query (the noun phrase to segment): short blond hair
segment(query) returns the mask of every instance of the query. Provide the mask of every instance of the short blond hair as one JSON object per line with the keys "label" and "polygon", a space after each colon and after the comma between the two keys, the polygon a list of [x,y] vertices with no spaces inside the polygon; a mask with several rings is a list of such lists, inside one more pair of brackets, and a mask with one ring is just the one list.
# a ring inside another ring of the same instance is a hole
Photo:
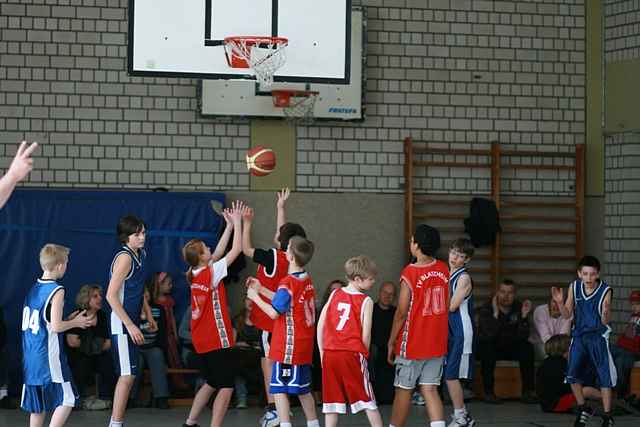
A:
{"label": "short blond hair", "polygon": [[345,269],[346,277],[351,281],[355,280],[357,276],[364,279],[377,276],[378,269],[374,261],[366,255],[361,255],[348,259],[345,263]]}
{"label": "short blond hair", "polygon": [[39,257],[41,268],[46,271],[51,271],[58,265],[67,263],[70,250],[69,248],[56,244],[48,243],[41,249]]}

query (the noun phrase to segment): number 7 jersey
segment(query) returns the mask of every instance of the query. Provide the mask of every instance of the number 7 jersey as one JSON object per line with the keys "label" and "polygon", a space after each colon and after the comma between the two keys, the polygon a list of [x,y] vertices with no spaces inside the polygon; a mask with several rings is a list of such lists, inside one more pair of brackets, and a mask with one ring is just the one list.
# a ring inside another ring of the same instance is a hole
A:
{"label": "number 7 jersey", "polygon": [[333,291],[328,301],[322,337],[324,350],[345,351],[349,351],[363,354],[365,358],[368,358],[368,351],[363,342],[363,324],[364,306],[367,304],[373,304],[371,298],[360,292],[352,291],[343,288]]}
{"label": "number 7 jersey", "polygon": [[447,352],[448,326],[448,293],[449,270],[444,262],[434,259],[431,263],[422,265],[410,264],[405,267],[401,274],[401,278],[409,287],[411,292],[408,315],[396,341],[395,354],[407,359],[420,360],[444,356]]}

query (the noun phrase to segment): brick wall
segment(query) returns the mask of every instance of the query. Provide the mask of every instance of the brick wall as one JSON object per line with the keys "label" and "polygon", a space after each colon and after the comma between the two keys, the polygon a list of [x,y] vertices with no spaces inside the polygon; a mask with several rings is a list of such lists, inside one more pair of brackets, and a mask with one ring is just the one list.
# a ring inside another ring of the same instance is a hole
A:
{"label": "brick wall", "polygon": [[[368,16],[366,105],[368,117],[363,123],[325,123],[298,127],[297,184],[301,191],[347,191],[402,192],[402,140],[406,135],[447,147],[486,147],[492,139],[524,149],[568,151],[584,141],[585,75],[585,34],[584,1],[376,0],[353,1],[365,7]],[[129,77],[126,72],[127,0],[2,0],[0,13],[0,167],[5,167],[17,141],[24,138],[44,143],[27,186],[85,187],[199,189],[249,188],[242,159],[249,142],[249,123],[241,119],[201,118],[198,111],[197,80]],[[521,176],[505,176],[503,186],[507,192],[534,194],[571,193],[573,176]],[[482,192],[488,188],[482,177],[457,177],[450,171],[439,171],[425,177],[425,187],[433,191]]]}
{"label": "brick wall", "polygon": [[[624,132],[607,136],[605,143],[605,244],[606,279],[614,286],[614,317],[618,332],[629,315],[628,294],[634,289],[639,289],[640,277],[640,180],[638,172],[640,168],[640,133],[636,132]],[[626,0],[610,0],[605,3],[604,13],[605,17],[605,61],[609,63],[640,59],[640,1]]]}

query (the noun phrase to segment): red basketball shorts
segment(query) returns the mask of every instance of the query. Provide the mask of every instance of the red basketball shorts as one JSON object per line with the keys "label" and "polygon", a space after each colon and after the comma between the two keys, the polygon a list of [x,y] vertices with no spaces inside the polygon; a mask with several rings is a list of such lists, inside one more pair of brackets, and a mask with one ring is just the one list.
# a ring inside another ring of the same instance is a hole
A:
{"label": "red basketball shorts", "polygon": [[351,412],[356,413],[364,409],[377,409],[375,398],[370,380],[366,358],[362,354],[348,351],[332,351],[328,350],[323,352],[322,371],[322,381],[323,413],[333,413],[346,414],[347,404],[350,404]]}

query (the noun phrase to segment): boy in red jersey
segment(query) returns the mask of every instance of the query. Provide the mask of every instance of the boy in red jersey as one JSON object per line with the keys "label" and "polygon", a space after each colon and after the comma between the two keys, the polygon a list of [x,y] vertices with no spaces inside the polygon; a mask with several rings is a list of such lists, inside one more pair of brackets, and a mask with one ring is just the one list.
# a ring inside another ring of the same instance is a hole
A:
{"label": "boy in red jersey", "polygon": [[447,352],[448,326],[448,291],[449,271],[447,264],[434,258],[440,244],[440,235],[436,229],[424,224],[418,226],[410,242],[411,254],[416,258],[416,262],[406,266],[401,274],[401,287],[398,304],[388,344],[388,362],[397,366],[394,384],[396,388],[390,426],[403,427],[408,414],[411,396],[416,384],[420,384],[420,390],[425,400],[432,427],[445,427],[443,406],[437,390],[442,376],[444,356]]}
{"label": "boy in red jersey", "polygon": [[323,408],[325,415],[325,427],[337,426],[338,414],[346,414],[346,402],[350,403],[352,414],[365,409],[371,426],[382,427],[382,420],[376,404],[368,372],[367,361],[371,336],[373,300],[362,292],[370,290],[375,282],[377,267],[371,259],[365,256],[350,258],[345,264],[345,270],[349,282],[346,287],[335,289],[319,315],[317,337],[322,362]]}
{"label": "boy in red jersey", "polygon": [[[215,389],[219,389],[212,407],[211,427],[221,426],[233,392],[235,374],[235,366],[233,355],[234,338],[223,279],[227,276],[227,268],[241,252],[241,224],[244,207],[242,202],[234,202],[231,210],[225,209],[224,214],[226,226],[213,254],[203,241],[196,239],[189,241],[183,249],[183,257],[190,267],[187,273],[187,280],[191,288],[191,326],[193,346],[200,357],[202,365],[202,374],[206,381],[194,398],[190,412],[184,426],[189,427],[198,425],[197,420],[201,411],[205,408]],[[231,250],[223,256],[233,230],[233,242]]]}
{"label": "boy in red jersey", "polygon": [[[298,224],[286,222],[285,215],[285,204],[291,192],[286,188],[277,193],[276,235],[273,240],[277,247],[266,250],[253,247],[251,240],[251,230],[254,214],[252,209],[247,209],[243,215],[244,226],[243,231],[243,254],[258,264],[256,276],[261,285],[271,291],[275,292],[281,280],[287,276],[289,263],[285,252],[291,237],[296,236],[306,237],[304,229]],[[249,311],[251,322],[262,331],[261,345],[263,353],[261,364],[268,406],[260,422],[260,427],[275,427],[279,425],[279,421],[275,407],[273,396],[269,392],[269,384],[271,377],[271,368],[273,363],[269,356],[269,348],[274,321],[266,313],[258,309],[254,309]],[[262,299],[267,303],[270,303],[270,299],[262,295]]]}
{"label": "boy in red jersey", "polygon": [[[263,311],[271,318],[275,319],[269,357],[273,362],[270,391],[274,395],[275,403],[281,427],[291,427],[289,410],[290,406],[288,395],[297,395],[301,403],[309,427],[320,427],[316,412],[314,399],[310,391],[311,371],[315,324],[315,291],[310,277],[304,268],[313,255],[314,247],[311,242],[299,236],[295,236],[290,239],[286,253],[289,263],[288,274],[280,283],[275,293],[264,286],[256,278],[249,278],[247,282],[248,288],[247,296]],[[263,300],[261,294],[270,299],[270,303]]]}

